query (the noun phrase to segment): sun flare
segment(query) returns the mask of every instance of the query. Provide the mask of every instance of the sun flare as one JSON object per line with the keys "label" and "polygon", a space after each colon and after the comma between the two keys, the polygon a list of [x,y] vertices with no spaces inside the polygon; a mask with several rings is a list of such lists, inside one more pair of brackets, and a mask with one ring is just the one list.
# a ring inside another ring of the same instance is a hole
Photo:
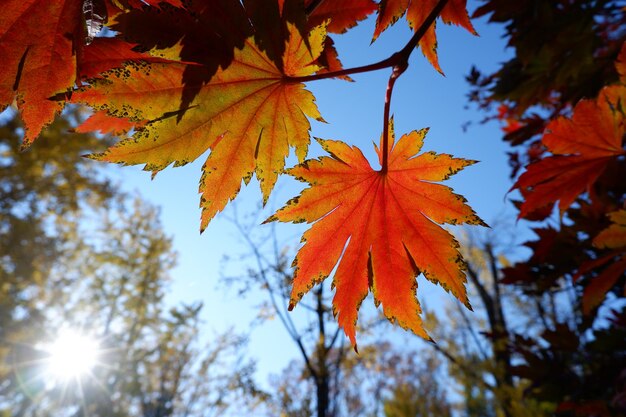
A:
{"label": "sun flare", "polygon": [[79,378],[83,375],[91,371],[98,361],[99,345],[96,339],[72,330],[63,330],[55,341],[50,344],[46,349],[48,353],[47,362],[49,372],[58,378],[65,380],[73,378]]}

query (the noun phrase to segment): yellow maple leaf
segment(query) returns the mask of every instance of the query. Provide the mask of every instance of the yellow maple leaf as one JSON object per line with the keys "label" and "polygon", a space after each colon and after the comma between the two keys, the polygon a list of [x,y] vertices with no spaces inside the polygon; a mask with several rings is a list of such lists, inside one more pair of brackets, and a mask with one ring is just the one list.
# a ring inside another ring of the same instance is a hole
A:
{"label": "yellow maple leaf", "polygon": [[[183,83],[183,77],[187,64],[178,62],[143,64],[134,62],[103,74],[103,78],[92,81],[91,85],[75,93],[73,100],[87,104],[99,110],[106,110],[110,115],[150,121],[129,139],[120,142],[102,154],[93,156],[97,159],[129,165],[145,164],[144,169],[157,172],[172,164],[179,166],[189,163],[210,149],[210,153],[204,165],[200,186],[202,214],[201,229],[239,193],[242,180],[247,182],[255,172],[266,201],[284,165],[290,146],[295,148],[295,152],[300,161],[304,161],[310,140],[308,116],[322,121],[312,94],[301,84],[288,78],[311,75],[319,69],[314,63],[322,51],[326,33],[324,24],[312,29],[306,42],[295,27],[289,23],[289,37],[286,44],[281,71],[255,43],[252,37],[246,40],[243,48],[235,50],[233,59],[226,68],[222,68],[205,84],[192,85]],[[198,91],[187,108],[180,109],[184,90],[190,88]]]}

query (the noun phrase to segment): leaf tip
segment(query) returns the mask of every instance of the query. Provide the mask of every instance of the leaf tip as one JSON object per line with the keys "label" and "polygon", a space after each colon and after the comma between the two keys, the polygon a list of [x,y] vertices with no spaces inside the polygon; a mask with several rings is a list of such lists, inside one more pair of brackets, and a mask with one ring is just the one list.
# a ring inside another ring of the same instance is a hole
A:
{"label": "leaf tip", "polygon": [[271,223],[278,220],[278,217],[274,214],[269,217],[261,223],[262,225]]}
{"label": "leaf tip", "polygon": [[19,152],[22,153],[28,150],[31,146],[34,141],[35,140],[25,138],[21,144],[19,148]]}
{"label": "leaf tip", "polygon": [[85,158],[93,160],[102,161],[106,154],[107,153],[104,152],[100,153],[94,153],[81,155]]}

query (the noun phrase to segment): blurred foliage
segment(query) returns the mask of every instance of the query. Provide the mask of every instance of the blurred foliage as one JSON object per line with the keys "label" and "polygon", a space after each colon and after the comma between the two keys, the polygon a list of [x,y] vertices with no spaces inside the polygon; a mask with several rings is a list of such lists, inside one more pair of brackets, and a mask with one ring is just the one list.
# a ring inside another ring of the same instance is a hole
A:
{"label": "blurred foliage", "polygon": [[[573,205],[557,214],[551,205],[524,217],[534,223],[536,239],[524,244],[531,252],[530,256],[511,265],[498,267],[498,282],[509,291],[518,292],[527,306],[535,306],[535,325],[509,331],[504,338],[507,351],[514,360],[509,369],[511,377],[524,382],[523,398],[547,404],[556,416],[625,416],[626,410],[624,378],[626,374],[626,340],[624,329],[626,275],[618,264],[625,254],[623,247],[606,248],[595,244],[593,239],[612,224],[610,215],[626,205],[626,159],[620,157],[607,160],[606,167],[595,182],[578,197]],[[570,117],[581,98],[595,100],[602,89],[620,82],[615,63],[626,38],[626,4],[622,1],[600,0],[519,1],[485,0],[473,15],[488,16],[490,22],[503,25],[506,39],[513,52],[512,58],[491,74],[484,74],[474,68],[467,78],[473,88],[468,98],[487,113],[486,120],[497,119],[501,121],[504,135],[502,139],[513,146],[510,156],[511,176],[516,177],[520,171],[531,163],[544,160],[550,155],[542,140],[543,131],[550,122],[561,116]],[[616,125],[623,125],[625,116],[621,105],[611,108]],[[519,312],[510,312],[517,322]]]}
{"label": "blurred foliage", "polygon": [[[44,133],[37,146],[19,153],[20,127],[13,113],[3,113],[0,129],[0,318],[0,412],[13,416],[165,417],[218,415],[235,404],[252,404],[259,393],[252,380],[255,364],[245,357],[245,339],[231,332],[211,338],[200,337],[202,304],[181,305],[168,308],[164,298],[170,281],[169,272],[177,262],[171,239],[163,231],[157,210],[138,198],[127,195],[111,185],[100,165],[83,158],[83,154],[103,149],[110,140],[92,135],[69,132],[82,116],[79,109],[70,109]],[[62,381],[49,373],[45,348],[63,328],[78,329],[101,343],[98,362],[91,372],[75,380]]]}

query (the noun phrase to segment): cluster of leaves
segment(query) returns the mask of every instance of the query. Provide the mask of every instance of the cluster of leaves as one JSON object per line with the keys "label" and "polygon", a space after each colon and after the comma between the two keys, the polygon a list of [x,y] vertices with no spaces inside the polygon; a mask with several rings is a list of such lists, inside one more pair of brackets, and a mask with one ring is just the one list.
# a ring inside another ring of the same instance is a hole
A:
{"label": "cluster of leaves", "polygon": [[626,271],[626,263],[623,259],[626,242],[624,223],[623,195],[610,201],[594,191],[597,182],[614,166],[618,171],[626,153],[623,146],[623,141],[626,130],[626,119],[622,103],[626,100],[626,44],[622,49],[616,65],[617,70],[622,76],[619,84],[605,87],[595,99],[583,99],[575,105],[571,118],[559,117],[549,122],[540,142],[553,155],[545,156],[531,164],[513,186],[521,191],[524,200],[520,207],[519,217],[541,218],[547,216],[557,200],[560,214],[569,209],[578,197],[589,190],[589,205],[600,215],[606,215],[612,223],[609,227],[590,237],[595,248],[612,250],[606,255],[580,264],[579,274],[606,264],[610,261],[615,261],[611,266],[605,269],[594,278],[585,289],[582,302],[583,312],[588,313],[602,302],[606,294]]}
{"label": "cluster of leaves", "polygon": [[[624,415],[622,379],[625,371],[622,302],[626,294],[624,215],[626,192],[623,179],[626,174],[624,140],[626,131],[625,100],[626,25],[623,4],[615,1],[568,1],[546,2],[527,0],[516,3],[488,0],[474,15],[490,15],[490,21],[505,23],[509,44],[515,51],[515,56],[492,75],[484,75],[475,70],[467,78],[475,87],[469,97],[486,110],[498,107],[497,117],[504,121],[504,140],[516,147],[510,155],[513,178],[524,165],[528,165],[513,187],[521,193],[522,201],[516,202],[520,218],[541,223],[533,229],[539,238],[525,244],[533,252],[528,259],[504,270],[503,282],[519,286],[531,296],[573,290],[572,304],[578,316],[540,334],[514,337],[509,341],[511,350],[517,352],[526,363],[514,370],[534,383],[530,394],[559,403],[558,411],[566,415]],[[572,378],[572,384],[563,385],[561,381]],[[552,217],[556,203],[559,213]]]}
{"label": "cluster of leaves", "polygon": [[[170,165],[183,166],[209,151],[200,182],[201,230],[238,194],[240,187],[256,174],[265,202],[285,167],[285,159],[293,147],[300,163],[288,173],[309,182],[312,186],[270,219],[315,222],[295,262],[296,274],[291,300],[294,306],[305,292],[328,275],[337,263],[335,309],[342,327],[355,346],[357,308],[370,290],[388,318],[422,336],[428,337],[422,327],[416,295],[416,275],[420,273],[450,291],[469,307],[465,289],[464,264],[455,239],[438,224],[483,224],[461,197],[432,181],[442,181],[472,162],[427,152],[417,157],[426,131],[410,133],[395,143],[389,120],[389,106],[394,80],[406,69],[409,56],[418,45],[437,70],[435,22],[439,15],[444,23],[459,25],[474,33],[466,8],[466,0],[386,0],[378,4],[371,0],[274,0],[149,1],[129,0],[66,0],[60,2],[9,0],[0,21],[0,61],[6,65],[0,76],[0,107],[15,101],[25,123],[24,146],[28,146],[67,102],[86,104],[95,112],[78,130],[112,133],[123,137],[116,145],[91,158],[123,164],[143,164],[153,175]],[[332,156],[305,162],[311,135],[309,118],[323,121],[312,94],[305,89],[304,82],[325,78],[347,78],[350,74],[393,67],[383,119],[384,126],[379,149],[381,170],[372,169],[359,150],[340,142],[320,142]],[[343,70],[330,34],[341,34],[375,11],[378,15],[374,39],[405,13],[415,34],[402,50],[379,63]],[[103,25],[115,33],[115,37],[93,37]],[[325,245],[324,256],[310,256]]]}

